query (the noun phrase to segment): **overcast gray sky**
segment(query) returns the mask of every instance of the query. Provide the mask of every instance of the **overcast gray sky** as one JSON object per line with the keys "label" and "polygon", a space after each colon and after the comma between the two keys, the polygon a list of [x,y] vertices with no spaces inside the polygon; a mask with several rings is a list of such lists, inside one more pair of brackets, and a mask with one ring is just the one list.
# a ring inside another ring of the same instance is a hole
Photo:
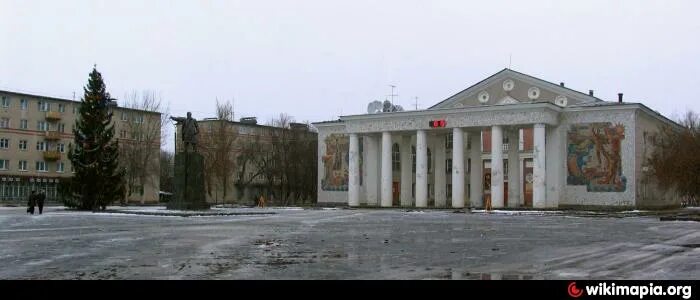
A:
{"label": "overcast gray sky", "polygon": [[191,110],[196,118],[212,117],[216,100],[235,100],[236,117],[257,116],[263,122],[284,111],[299,121],[318,121],[334,119],[341,115],[365,113],[368,101],[384,99],[391,91],[389,84],[397,85],[398,103],[413,110],[417,96],[419,108],[425,108],[507,67],[512,55],[512,69],[585,92],[592,88],[604,100],[616,100],[617,92],[624,92],[626,101],[640,102],[670,117],[687,109],[700,110],[700,97],[695,89],[700,87],[700,1],[304,1],[92,1],[30,1],[0,0],[0,88],[70,98],[74,90],[79,98],[93,64],[97,64],[112,95],[121,99],[129,90],[155,90],[169,103],[173,114],[182,115]]}

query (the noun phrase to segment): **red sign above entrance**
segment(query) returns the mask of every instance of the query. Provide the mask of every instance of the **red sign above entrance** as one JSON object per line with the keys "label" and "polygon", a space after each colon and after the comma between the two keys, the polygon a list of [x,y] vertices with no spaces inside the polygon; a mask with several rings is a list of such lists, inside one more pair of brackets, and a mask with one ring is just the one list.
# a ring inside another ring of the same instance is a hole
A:
{"label": "red sign above entrance", "polygon": [[429,126],[432,128],[441,128],[446,127],[446,122],[443,118],[442,120],[433,120],[429,121]]}

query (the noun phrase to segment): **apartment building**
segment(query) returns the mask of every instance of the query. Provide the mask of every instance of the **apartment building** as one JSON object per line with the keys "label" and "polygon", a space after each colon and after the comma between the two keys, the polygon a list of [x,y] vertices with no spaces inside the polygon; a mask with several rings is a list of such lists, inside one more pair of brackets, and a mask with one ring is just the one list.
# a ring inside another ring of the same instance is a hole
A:
{"label": "apartment building", "polygon": [[[80,101],[9,91],[0,89],[0,202],[24,202],[31,190],[44,190],[48,201],[58,201],[57,188],[61,181],[71,177],[75,171],[68,157],[69,146],[73,141],[73,129],[78,113]],[[146,115],[156,116],[159,121],[161,114],[113,106],[113,121],[115,125],[115,136],[123,143],[143,142],[137,138],[129,135],[129,122],[144,122]],[[148,184],[139,188],[139,192],[130,196],[128,201],[147,202],[158,202],[159,170],[155,168],[149,172],[155,174]],[[155,151],[154,160],[158,160],[159,144],[150,151]],[[158,143],[160,140],[160,131],[158,131]]]}

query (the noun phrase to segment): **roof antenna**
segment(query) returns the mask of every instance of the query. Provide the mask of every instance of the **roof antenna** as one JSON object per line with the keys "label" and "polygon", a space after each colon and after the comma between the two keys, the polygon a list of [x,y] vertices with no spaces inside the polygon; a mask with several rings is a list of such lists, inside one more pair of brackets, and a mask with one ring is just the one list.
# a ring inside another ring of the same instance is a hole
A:
{"label": "roof antenna", "polygon": [[508,69],[511,69],[512,61],[512,53],[510,53],[509,56],[509,64]]}
{"label": "roof antenna", "polygon": [[388,85],[391,87],[391,91],[392,90],[390,95],[387,95],[391,97],[391,104],[394,105],[394,96],[398,96],[398,94],[396,94],[395,95],[394,90],[396,87],[395,85]]}
{"label": "roof antenna", "polygon": [[418,110],[418,98],[417,96],[413,97],[415,98],[415,110]]}

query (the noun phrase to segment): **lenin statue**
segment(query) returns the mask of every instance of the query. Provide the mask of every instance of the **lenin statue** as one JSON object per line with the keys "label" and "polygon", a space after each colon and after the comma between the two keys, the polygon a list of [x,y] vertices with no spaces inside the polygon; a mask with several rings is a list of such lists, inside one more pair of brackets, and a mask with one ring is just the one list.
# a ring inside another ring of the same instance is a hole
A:
{"label": "lenin statue", "polygon": [[184,146],[184,152],[188,152],[188,145],[191,145],[192,151],[196,152],[197,140],[197,136],[199,132],[197,121],[191,117],[191,112],[187,112],[187,117],[171,117],[171,119],[177,122],[176,125],[182,123],[181,133],[182,139]]}

